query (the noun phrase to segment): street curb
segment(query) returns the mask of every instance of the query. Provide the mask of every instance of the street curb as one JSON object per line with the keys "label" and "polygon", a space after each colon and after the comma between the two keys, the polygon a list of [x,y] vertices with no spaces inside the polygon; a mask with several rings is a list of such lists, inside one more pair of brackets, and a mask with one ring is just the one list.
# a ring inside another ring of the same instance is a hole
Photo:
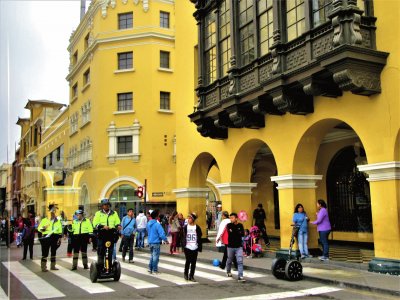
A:
{"label": "street curb", "polygon": [[[400,290],[398,291],[381,288],[377,287],[373,287],[355,283],[351,283],[334,279],[321,278],[308,275],[303,275],[303,279],[306,279],[311,281],[316,282],[335,285],[342,288],[351,288],[360,290],[364,290],[372,292],[376,292],[400,297]],[[272,271],[267,268],[261,268],[250,266],[244,266],[245,270],[253,271],[261,273],[266,273],[272,276]],[[198,258],[197,261],[204,263],[212,263],[211,259],[202,258]],[[161,252],[160,255],[165,256],[171,256],[167,253]],[[220,254],[223,254],[214,250],[213,252]],[[176,257],[184,257],[184,255],[179,255]],[[206,250],[210,250],[207,246]],[[149,252],[147,248],[145,251]]]}

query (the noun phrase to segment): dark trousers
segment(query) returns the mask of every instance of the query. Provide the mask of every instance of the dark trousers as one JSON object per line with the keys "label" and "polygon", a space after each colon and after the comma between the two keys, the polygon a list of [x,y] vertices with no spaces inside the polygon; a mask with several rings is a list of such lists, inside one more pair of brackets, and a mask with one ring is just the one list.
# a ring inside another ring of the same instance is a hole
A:
{"label": "dark trousers", "polygon": [[323,251],[322,257],[323,256],[329,259],[329,248],[328,237],[330,233],[330,230],[326,231],[319,231],[320,241],[322,245]]}
{"label": "dark trousers", "polygon": [[177,243],[179,235],[179,232],[171,232],[172,242],[171,240],[170,251],[171,255],[172,254],[174,250],[176,252],[177,247]]}
{"label": "dark trousers", "polygon": [[131,261],[133,258],[134,253],[133,253],[134,235],[126,236],[124,235],[121,242],[122,248],[122,257],[125,258],[127,250],[129,249],[129,260]]}
{"label": "dark trousers", "polygon": [[[223,258],[221,262],[220,267],[221,269],[225,269],[227,261],[228,256],[227,251],[227,246],[223,246],[224,250]],[[236,256],[234,256],[233,261],[234,266],[237,270],[238,266]]]}
{"label": "dark trousers", "polygon": [[28,240],[24,240],[23,242],[24,246],[23,255],[23,259],[26,259],[28,248],[29,246],[30,259],[34,258],[33,257],[33,253],[34,239],[30,239]]}
{"label": "dark trousers", "polygon": [[72,253],[73,251],[73,243],[72,238],[73,240],[73,235],[72,233],[68,233],[68,240],[67,249],[67,253]]}
{"label": "dark trousers", "polygon": [[269,239],[266,231],[266,227],[264,223],[260,224],[255,224],[259,229],[261,231],[263,240],[264,240],[265,244],[268,244],[269,243]]}
{"label": "dark trousers", "polygon": [[88,264],[87,251],[89,236],[88,234],[77,234],[79,235],[74,235],[71,237],[72,241],[73,253],[73,267],[77,267],[79,256],[79,252],[83,253],[82,254],[82,261],[84,266],[87,266]]}
{"label": "dark trousers", "polygon": [[184,274],[187,275],[188,275],[189,269],[190,266],[190,272],[189,277],[193,277],[195,272],[197,258],[198,254],[198,250],[192,250],[185,248],[184,247],[185,258],[186,258]]}
{"label": "dark trousers", "polygon": [[51,262],[55,263],[56,261],[56,252],[59,246],[58,241],[61,235],[53,234],[48,238],[45,238],[41,240],[42,252],[42,257],[41,261],[45,263],[47,262],[47,258],[49,254],[49,250],[50,250],[51,258]]}

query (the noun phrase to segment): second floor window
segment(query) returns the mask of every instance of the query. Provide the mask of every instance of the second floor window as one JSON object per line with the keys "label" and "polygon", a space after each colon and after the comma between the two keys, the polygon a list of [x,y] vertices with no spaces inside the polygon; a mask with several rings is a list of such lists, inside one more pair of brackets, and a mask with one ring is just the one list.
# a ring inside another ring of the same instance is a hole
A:
{"label": "second floor window", "polygon": [[88,69],[84,74],[84,85],[89,84],[90,82],[90,69]]}
{"label": "second floor window", "polygon": [[170,17],[170,14],[167,12],[160,11],[160,27],[165,28],[169,28],[170,26],[170,19],[169,21]]}
{"label": "second floor window", "polygon": [[160,109],[165,110],[170,110],[170,93],[168,92],[160,92]]}
{"label": "second floor window", "polygon": [[312,4],[312,8],[313,14],[312,12],[313,20],[313,27],[315,27],[328,21],[328,14],[331,12],[332,8],[332,0],[313,0]]}
{"label": "second floor window", "polygon": [[207,15],[205,22],[205,76],[207,84],[211,83],[215,81],[217,77],[217,69],[216,36],[216,26],[215,13]]}
{"label": "second floor window", "polygon": [[231,56],[230,35],[230,0],[224,0],[221,4],[220,10],[219,21],[219,44],[220,52],[219,50],[220,64],[220,73],[222,77],[226,75],[229,68],[229,61]]}
{"label": "second floor window", "polygon": [[133,109],[133,98],[132,93],[119,93],[118,96],[118,111],[122,111],[131,110]]}
{"label": "second floor window", "polygon": [[126,52],[122,53],[118,53],[118,68],[119,70],[128,69],[132,69],[133,67],[133,52]]}
{"label": "second floor window", "polygon": [[266,55],[269,51],[269,47],[273,44],[273,0],[258,0],[258,21],[259,27],[258,31],[259,37],[259,46],[260,56]]}
{"label": "second floor window", "polygon": [[170,53],[166,51],[160,51],[160,68],[164,68],[169,69],[170,67]]}
{"label": "second floor window", "polygon": [[287,0],[286,3],[286,15],[287,37],[287,41],[290,41],[298,37],[305,32],[305,5],[304,0]]}
{"label": "second floor window", "polygon": [[123,13],[118,15],[118,29],[125,29],[132,28],[133,26],[133,13],[131,12],[127,12],[129,13]]}
{"label": "second floor window", "polygon": [[117,138],[118,142],[117,154],[127,154],[132,153],[132,136],[121,136]]}

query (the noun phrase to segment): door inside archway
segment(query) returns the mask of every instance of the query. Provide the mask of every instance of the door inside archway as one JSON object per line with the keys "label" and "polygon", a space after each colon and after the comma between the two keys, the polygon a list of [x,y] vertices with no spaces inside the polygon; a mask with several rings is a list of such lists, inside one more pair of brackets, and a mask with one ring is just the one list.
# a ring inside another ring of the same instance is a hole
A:
{"label": "door inside archway", "polygon": [[364,149],[360,147],[349,146],[342,149],[334,156],[329,166],[327,174],[327,194],[330,220],[332,224],[333,230],[344,232],[372,232],[372,220],[369,184],[364,173],[357,170],[357,161],[361,161],[366,160],[366,155]]}

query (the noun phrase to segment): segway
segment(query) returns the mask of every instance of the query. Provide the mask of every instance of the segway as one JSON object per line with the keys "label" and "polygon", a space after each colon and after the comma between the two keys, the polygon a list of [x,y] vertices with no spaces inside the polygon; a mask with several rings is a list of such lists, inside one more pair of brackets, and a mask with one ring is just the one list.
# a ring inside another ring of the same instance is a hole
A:
{"label": "segway", "polygon": [[112,254],[114,246],[115,237],[117,233],[116,229],[104,230],[103,229],[99,231],[99,238],[102,242],[102,251],[104,251],[103,260],[102,264],[93,261],[90,266],[90,278],[92,283],[96,282],[100,279],[111,279],[111,278],[115,281],[119,281],[121,274],[121,268],[120,263],[116,260],[112,261]]}
{"label": "segway", "polygon": [[303,270],[302,266],[298,259],[292,260],[291,256],[292,252],[292,248],[295,241],[295,236],[299,228],[292,225],[293,226],[292,233],[289,250],[288,260],[281,258],[275,258],[272,263],[271,269],[274,276],[278,279],[286,279],[292,281],[297,281],[303,278],[302,270]]}

